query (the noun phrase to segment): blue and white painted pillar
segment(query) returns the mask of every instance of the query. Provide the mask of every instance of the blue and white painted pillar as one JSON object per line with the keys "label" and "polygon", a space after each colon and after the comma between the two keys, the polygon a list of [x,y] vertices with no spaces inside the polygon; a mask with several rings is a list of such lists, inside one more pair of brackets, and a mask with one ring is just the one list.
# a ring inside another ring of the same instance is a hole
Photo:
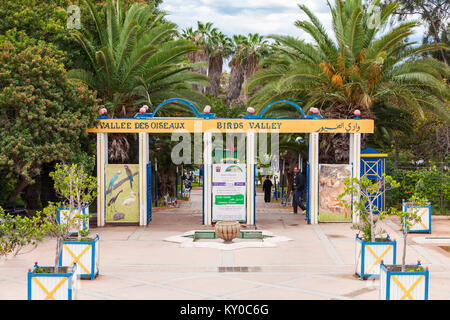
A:
{"label": "blue and white painted pillar", "polygon": [[151,192],[151,190],[147,190],[147,165],[149,162],[149,133],[139,133],[139,226],[147,226],[147,192]]}
{"label": "blue and white painted pillar", "polygon": [[97,133],[97,189],[97,226],[101,227],[105,225],[105,212],[106,190],[106,182],[105,167],[108,162],[108,137],[107,133]]}
{"label": "blue and white painted pillar", "polygon": [[318,203],[319,197],[318,193],[319,187],[319,133],[310,133],[309,138],[309,162],[310,166],[309,183],[310,212],[310,220],[311,224],[318,224],[318,218],[319,214],[318,210],[319,202]]}
{"label": "blue and white painted pillar", "polygon": [[[360,172],[361,142],[361,133],[350,133],[349,156],[349,162],[352,166],[352,177],[360,179]],[[353,205],[352,208],[352,223],[358,223],[360,217],[359,213]],[[361,197],[359,195],[351,201],[357,200]]]}

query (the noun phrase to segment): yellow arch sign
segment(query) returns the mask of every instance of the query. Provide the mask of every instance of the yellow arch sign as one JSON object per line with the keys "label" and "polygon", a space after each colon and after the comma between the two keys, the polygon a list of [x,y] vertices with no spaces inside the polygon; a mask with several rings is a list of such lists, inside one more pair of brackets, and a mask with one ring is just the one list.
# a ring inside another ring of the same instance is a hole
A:
{"label": "yellow arch sign", "polygon": [[183,130],[189,132],[209,132],[213,131],[222,132],[245,132],[249,131],[260,132],[299,133],[374,133],[374,120],[334,119],[247,119],[211,119],[173,118],[154,118],[152,119],[100,119],[94,128],[89,128],[86,132],[93,133],[138,133],[142,132],[153,133],[170,133],[176,130]]}

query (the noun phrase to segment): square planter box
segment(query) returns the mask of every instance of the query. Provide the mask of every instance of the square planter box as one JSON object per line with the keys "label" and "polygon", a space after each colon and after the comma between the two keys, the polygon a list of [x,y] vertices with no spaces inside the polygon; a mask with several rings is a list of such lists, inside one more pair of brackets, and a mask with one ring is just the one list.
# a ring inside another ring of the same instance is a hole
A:
{"label": "square planter box", "polygon": [[[35,264],[32,270],[28,271],[28,300],[76,300],[77,298],[78,285],[79,277],[77,273],[77,265],[70,267],[65,267],[61,268],[59,273],[34,273],[35,269],[39,266]],[[43,268],[55,268],[47,266]]]}
{"label": "square planter box", "polygon": [[409,233],[431,233],[431,203],[428,202],[426,206],[417,206],[410,202],[402,202],[402,210],[405,212],[412,212],[412,210],[417,210],[417,215],[420,216],[420,221],[416,223],[410,228]]}
{"label": "square planter box", "polygon": [[[80,213],[83,217],[76,226],[72,228],[71,229],[70,231],[72,235],[78,235],[78,232],[84,229],[88,230],[89,232],[89,205],[85,205],[81,210],[81,213]],[[58,208],[57,216],[58,220],[58,224],[65,223],[66,223],[69,215],[69,209],[67,208]]]}
{"label": "square planter box", "polygon": [[78,271],[80,277],[94,279],[99,273],[99,236],[98,235],[91,241],[79,241],[75,238],[74,240],[67,240],[63,241],[62,251],[59,260],[59,266],[71,266],[76,263],[79,270]]}
{"label": "square planter box", "polygon": [[[379,298],[382,300],[428,300],[429,274],[428,268],[424,271],[406,272],[401,272],[401,265],[387,265],[381,264],[380,271],[380,285]],[[406,265],[407,268],[411,268],[420,266],[420,262],[416,265]]]}
{"label": "square planter box", "polygon": [[383,261],[390,264],[396,264],[396,241],[391,241],[388,235],[387,240],[389,241],[381,242],[367,242],[357,236],[356,235],[355,255],[356,263],[355,261],[356,269],[355,273],[363,280],[369,277],[380,277],[380,263]]}

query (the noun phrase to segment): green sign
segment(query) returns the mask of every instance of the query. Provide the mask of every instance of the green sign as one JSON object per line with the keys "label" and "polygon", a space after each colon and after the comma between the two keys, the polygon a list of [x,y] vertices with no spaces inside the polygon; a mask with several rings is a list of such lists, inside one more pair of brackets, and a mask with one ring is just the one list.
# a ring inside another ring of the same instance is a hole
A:
{"label": "green sign", "polygon": [[215,198],[215,205],[228,205],[237,204],[241,205],[245,204],[244,200],[244,195],[242,194],[237,194],[235,195],[216,195]]}

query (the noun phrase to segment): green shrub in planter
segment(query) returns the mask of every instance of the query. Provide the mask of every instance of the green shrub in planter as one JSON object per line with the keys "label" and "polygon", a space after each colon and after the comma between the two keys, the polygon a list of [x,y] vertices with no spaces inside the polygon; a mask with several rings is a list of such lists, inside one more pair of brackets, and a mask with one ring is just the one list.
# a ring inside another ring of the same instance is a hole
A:
{"label": "green shrub in planter", "polygon": [[353,205],[359,214],[359,221],[352,226],[352,229],[358,230],[360,234],[357,235],[355,241],[355,273],[363,279],[370,277],[378,277],[380,272],[379,267],[382,258],[394,264],[396,260],[396,241],[393,241],[385,231],[378,227],[380,221],[385,218],[387,212],[378,209],[378,214],[374,215],[375,207],[374,202],[384,186],[386,191],[398,186],[398,183],[389,176],[383,175],[380,180],[373,181],[364,176],[360,178],[347,178],[344,183],[344,192],[338,198],[340,205],[348,208],[352,208],[352,204],[343,199],[346,195],[351,195],[353,199],[360,199],[358,200],[353,200]]}
{"label": "green shrub in planter", "polygon": [[99,275],[99,236],[91,237],[89,235],[89,231],[84,229],[77,235],[72,235],[64,240],[62,245],[62,249],[59,261],[59,266],[72,266],[77,263],[79,270],[79,277],[94,279]]}
{"label": "green shrub in planter", "polygon": [[399,217],[403,240],[403,246],[402,261],[401,265],[391,264],[381,265],[380,292],[380,299],[393,300],[402,300],[407,298],[413,300],[420,299],[424,300],[428,299],[429,272],[427,267],[424,269],[419,263],[416,265],[406,265],[407,236],[411,227],[420,221],[420,217],[418,214],[418,207],[426,205],[426,200],[414,194],[408,201],[416,205],[409,210],[405,211],[391,208],[389,215],[395,215]]}
{"label": "green shrub in planter", "polygon": [[[28,277],[28,299],[76,299],[73,289],[76,293],[76,284],[79,278],[79,269],[76,264],[69,266],[60,266],[59,262],[64,241],[69,238],[74,228],[79,225],[79,221],[84,217],[81,215],[82,209],[88,202],[92,200],[93,192],[96,188],[96,179],[86,174],[83,168],[75,164],[69,166],[65,164],[61,165],[57,164],[54,171],[50,175],[55,181],[54,187],[58,194],[66,199],[69,205],[50,202],[48,206],[43,210],[44,220],[40,227],[49,235],[56,239],[56,248],[54,266],[39,267],[36,262],[33,270],[29,270]],[[58,219],[58,208],[62,206],[67,207],[70,214],[63,222]],[[62,293],[55,298],[54,293],[62,287]],[[37,291],[41,293],[37,295],[33,294]],[[35,289],[39,287],[41,291]]]}

